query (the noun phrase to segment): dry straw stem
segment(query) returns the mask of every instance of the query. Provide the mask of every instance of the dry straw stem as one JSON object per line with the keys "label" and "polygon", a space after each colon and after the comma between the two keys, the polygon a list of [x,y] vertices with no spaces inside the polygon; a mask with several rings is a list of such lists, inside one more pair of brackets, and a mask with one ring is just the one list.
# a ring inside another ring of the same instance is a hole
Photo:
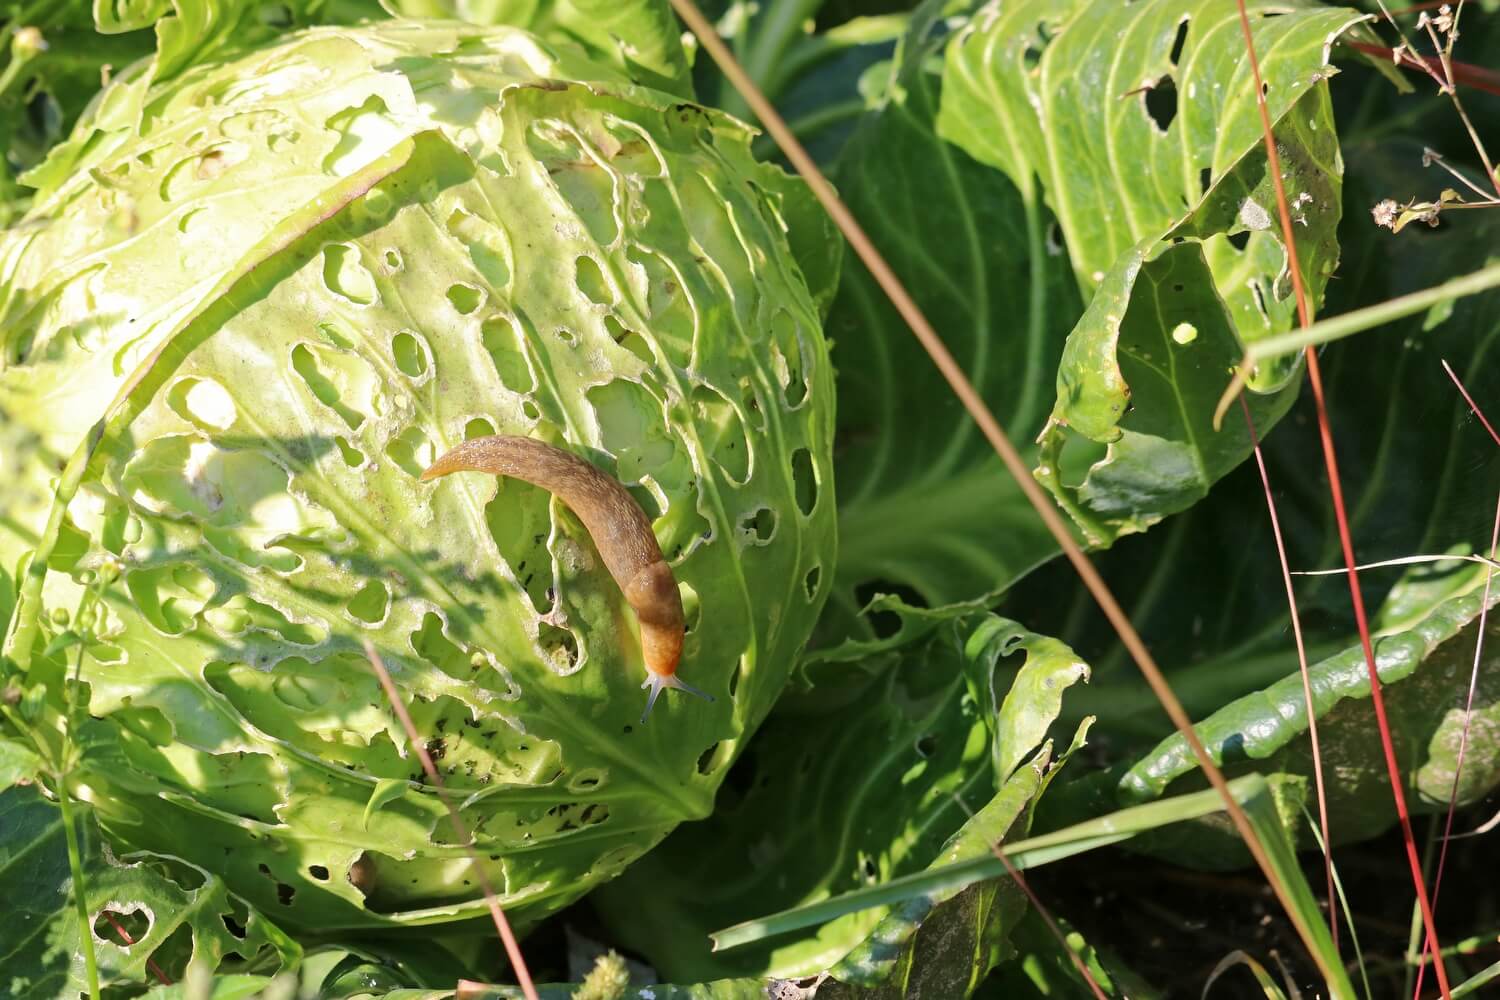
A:
{"label": "dry straw stem", "polygon": [[739,64],[692,0],[671,0],[673,7],[806,182],[939,369],[953,391],[993,447],[1102,610],[1176,728],[1180,732],[1224,804],[1231,821],[1265,876],[1326,982],[1337,981],[1285,886],[1275,875],[1266,852],[1239,803],[1233,797],[1223,776],[1194,730],[1190,719],[1109,588],[1072,536],[1056,509],[1032,477],[1023,459],[918,306],[787,125]]}
{"label": "dry straw stem", "polygon": [[411,717],[381,658],[367,637],[363,642],[366,656],[405,732],[413,751],[447,811],[458,838],[468,854],[494,923],[526,1000],[539,1000],[537,993],[517,940],[473,846],[472,837],[457,808],[451,801],[443,781],[417,730]]}
{"label": "dry straw stem", "polygon": [[[1447,1000],[1451,993],[1416,845],[1403,789],[1403,775],[1395,754],[1356,567],[1356,562],[1318,360],[1311,347],[1305,349],[1309,383],[1316,406],[1321,443],[1334,513],[1347,572],[1352,604],[1369,678],[1372,704],[1380,734],[1393,800],[1400,824],[1412,879],[1441,994]],[[1245,0],[1237,0],[1243,34],[1251,67],[1257,106],[1262,122],[1267,163],[1276,196],[1281,227],[1301,327],[1306,328],[1313,324],[1302,279],[1291,215],[1283,185],[1280,160],[1274,136]]]}
{"label": "dry straw stem", "polygon": [[1333,951],[1339,951],[1339,923],[1337,911],[1333,905],[1335,898],[1335,881],[1325,783],[1316,715],[1313,704],[1309,667],[1289,563],[1277,509],[1258,435],[1247,403],[1240,397],[1240,403],[1262,484],[1285,590],[1301,678],[1313,760],[1315,787],[1324,855],[1326,890],[1329,903],[1329,925]]}

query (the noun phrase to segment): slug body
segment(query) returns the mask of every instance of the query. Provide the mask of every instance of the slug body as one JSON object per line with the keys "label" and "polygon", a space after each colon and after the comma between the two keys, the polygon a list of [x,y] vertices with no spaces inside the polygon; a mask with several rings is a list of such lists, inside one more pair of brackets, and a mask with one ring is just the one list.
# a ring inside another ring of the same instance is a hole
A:
{"label": "slug body", "polygon": [[575,455],[539,441],[519,436],[495,435],[468,440],[439,457],[420,477],[424,481],[461,471],[475,471],[514,478],[547,490],[565,503],[583,523],[608,570],[638,618],[647,677],[642,686],[651,688],[641,720],[644,724],[663,688],[676,688],[712,701],[712,697],[682,682],[676,675],[684,641],[684,612],[675,577],[663,557],[647,515],[621,483]]}

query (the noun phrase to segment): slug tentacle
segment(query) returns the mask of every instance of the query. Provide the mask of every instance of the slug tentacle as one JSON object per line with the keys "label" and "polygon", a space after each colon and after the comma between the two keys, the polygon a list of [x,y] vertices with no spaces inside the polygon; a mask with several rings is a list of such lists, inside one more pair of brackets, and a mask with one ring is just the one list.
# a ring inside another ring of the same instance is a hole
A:
{"label": "slug tentacle", "polygon": [[467,440],[438,458],[421,476],[423,482],[458,471],[477,471],[519,479],[551,492],[566,504],[585,525],[605,565],[639,620],[643,656],[648,675],[643,685],[652,687],[643,723],[663,687],[683,690],[712,701],[711,697],[675,678],[685,632],[685,615],[675,577],[663,557],[646,513],[621,483],[575,455],[533,439],[505,434]]}

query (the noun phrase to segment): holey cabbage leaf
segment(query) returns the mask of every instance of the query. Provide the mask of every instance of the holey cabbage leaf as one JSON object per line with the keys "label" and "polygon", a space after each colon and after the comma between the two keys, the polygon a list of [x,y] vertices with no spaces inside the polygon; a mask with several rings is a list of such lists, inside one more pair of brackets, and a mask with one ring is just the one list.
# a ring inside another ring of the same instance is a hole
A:
{"label": "holey cabbage leaf", "polygon": [[[1210,418],[1246,343],[1288,329],[1295,319],[1295,304],[1250,65],[1236,5],[1222,0],[1149,0],[1129,5],[1097,0],[1027,0],[984,6],[948,46],[938,133],[1026,187],[1038,179],[1089,307],[1069,337],[1057,375],[1057,400],[1041,442],[1038,477],[1076,521],[1089,543],[1102,546],[1189,507],[1250,453],[1249,435],[1238,414],[1217,431]],[[1248,3],[1308,295],[1315,309],[1337,264],[1342,165],[1328,89],[1333,43],[1361,26],[1364,14],[1302,0]],[[1266,429],[1290,406],[1300,362],[1293,356],[1253,372],[1248,400],[1258,425]]]}
{"label": "holey cabbage leaf", "polygon": [[[393,21],[371,29],[309,30],[225,64],[198,66],[152,91],[134,133],[99,145],[0,242],[1,407],[36,460],[12,456],[54,499],[19,507],[0,556],[16,592],[5,654],[33,687],[62,669],[45,645],[87,584],[103,595],[81,665],[88,701],[78,785],[114,838],[208,866],[280,924],[320,928],[448,921],[483,912],[475,872],[360,649],[367,638],[381,651],[475,838],[478,856],[515,920],[525,926],[615,874],[685,818],[706,816],[725,768],[781,690],[832,581],[831,374],[813,301],[789,249],[781,207],[792,182],[750,157],[745,126],[650,89],[518,29]],[[498,432],[539,437],[579,454],[626,482],[647,511],[683,591],[690,626],[681,672],[714,703],[668,694],[644,727],[637,623],[577,519],[537,488],[472,473],[421,484],[423,465],[467,437]]]}

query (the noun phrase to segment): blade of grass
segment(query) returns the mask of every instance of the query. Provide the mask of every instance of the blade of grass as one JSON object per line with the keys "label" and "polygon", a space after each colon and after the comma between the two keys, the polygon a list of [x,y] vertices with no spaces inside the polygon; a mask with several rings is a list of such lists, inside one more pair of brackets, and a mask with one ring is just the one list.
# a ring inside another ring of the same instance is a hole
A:
{"label": "blade of grass", "polygon": [[[1378,725],[1393,800],[1403,835],[1408,863],[1441,993],[1447,1000],[1450,990],[1403,789],[1401,768],[1396,758],[1357,573],[1355,556],[1317,355],[1309,346],[1305,351],[1309,384],[1314,398],[1329,489],[1347,571],[1352,604],[1369,677],[1372,704]],[[1245,0],[1237,0],[1242,30],[1251,67],[1257,106],[1261,116],[1268,167],[1277,199],[1278,212],[1301,326],[1306,330],[1313,322],[1301,274],[1292,219],[1284,188],[1279,157],[1269,113]]]}
{"label": "blade of grass", "polygon": [[[1047,834],[996,847],[1002,858],[980,857],[904,876],[877,885],[735,925],[711,934],[715,950],[725,950],[798,929],[821,924],[852,912],[888,905],[935,892],[960,889],[977,882],[1027,870],[1130,839],[1140,833],[1225,811],[1217,790],[1210,789],[1123,809]],[[1296,854],[1285,835],[1269,783],[1262,775],[1251,773],[1229,782],[1229,791],[1267,849],[1267,857],[1274,879],[1285,887],[1298,925],[1308,927],[1315,965],[1336,970],[1324,976],[1331,998],[1352,998],[1356,995],[1337,957],[1316,900],[1301,871]]]}
{"label": "blade of grass", "polygon": [[472,837],[457,808],[452,801],[440,774],[435,766],[391,677],[373,644],[366,638],[363,643],[366,656],[407,736],[412,750],[447,811],[452,825],[471,862],[496,928],[526,1000],[538,1000],[537,993],[517,940],[474,847]]}
{"label": "blade of grass", "polygon": [[1266,968],[1244,950],[1236,950],[1225,956],[1210,973],[1204,986],[1201,996],[1206,1000],[1212,987],[1224,974],[1237,965],[1243,965],[1248,968],[1256,980],[1266,1000],[1287,1000],[1286,995],[1275,982]]}
{"label": "blade of grass", "polygon": [[1454,1000],[1475,994],[1480,988],[1500,978],[1500,962],[1496,962],[1454,988],[1451,994]]}
{"label": "blade of grass", "polygon": [[1258,363],[1267,359],[1351,336],[1424,311],[1440,304],[1500,287],[1500,260],[1475,271],[1432,287],[1316,322],[1301,329],[1265,338],[1250,345],[1215,409],[1214,428],[1218,429],[1228,408],[1242,391],[1250,374]]}
{"label": "blade of grass", "polygon": [[[1081,957],[1069,944],[1065,935],[1050,912],[1022,874],[1009,860],[997,842],[991,841],[987,845],[993,857],[1004,865],[1006,872],[1025,896],[1064,951],[1098,1000],[1109,1000]],[[974,814],[958,795],[954,795],[953,799],[970,819],[974,819]]]}
{"label": "blade of grass", "polygon": [[1329,925],[1334,953],[1339,951],[1339,936],[1337,915],[1334,909],[1334,876],[1326,792],[1316,714],[1313,703],[1308,659],[1287,555],[1271,484],[1255,426],[1248,405],[1242,396],[1240,402],[1261,480],[1283,580],[1301,677],[1312,753],[1316,794],[1325,868],[1327,897],[1329,901]]}
{"label": "blade of grass", "polygon": [[88,995],[93,1000],[100,1000],[101,996],[93,932],[89,919],[85,890],[86,883],[82,864],[75,818],[71,805],[71,799],[64,782],[59,780],[58,801],[64,825],[69,865],[72,882],[72,893],[78,921],[80,943],[83,954]]}
{"label": "blade of grass", "polygon": [[[1366,1000],[1374,1000],[1362,949],[1359,942],[1357,926],[1349,902],[1336,866],[1333,873],[1337,904],[1349,929],[1350,942],[1355,952],[1355,959],[1359,972]],[[1313,819],[1304,806],[1303,812],[1313,836],[1318,843],[1320,850],[1326,850],[1327,846],[1322,840]],[[1330,909],[1334,905],[1334,901],[1330,899]]]}
{"label": "blade of grass", "polygon": [[[725,950],[793,930],[824,923],[852,912],[896,903],[938,891],[962,888],[977,882],[1007,874],[1006,865],[992,857],[979,857],[899,877],[887,882],[745,922],[711,934],[715,950]],[[1222,799],[1212,789],[1125,808],[1054,832],[998,846],[1013,869],[1019,872],[1129,839],[1139,833],[1223,811]],[[1231,795],[1239,802],[1258,794],[1266,779],[1253,773],[1230,782]]]}
{"label": "blade of grass", "polygon": [[1227,781],[1192,728],[1191,720],[1108,586],[1073,537],[1053,503],[1034,480],[1019,453],[925,316],[783,119],[749,77],[692,0],[671,0],[673,7],[798,171],[934,362],[957,397],[990,443],[1109,621],[1178,732],[1182,734],[1211,785],[1221,797],[1232,823],[1270,884],[1325,977],[1334,977],[1335,968],[1321,968],[1327,957],[1314,949],[1312,929],[1303,925],[1301,915],[1295,912],[1284,886],[1278,884],[1253,828],[1229,790]]}

